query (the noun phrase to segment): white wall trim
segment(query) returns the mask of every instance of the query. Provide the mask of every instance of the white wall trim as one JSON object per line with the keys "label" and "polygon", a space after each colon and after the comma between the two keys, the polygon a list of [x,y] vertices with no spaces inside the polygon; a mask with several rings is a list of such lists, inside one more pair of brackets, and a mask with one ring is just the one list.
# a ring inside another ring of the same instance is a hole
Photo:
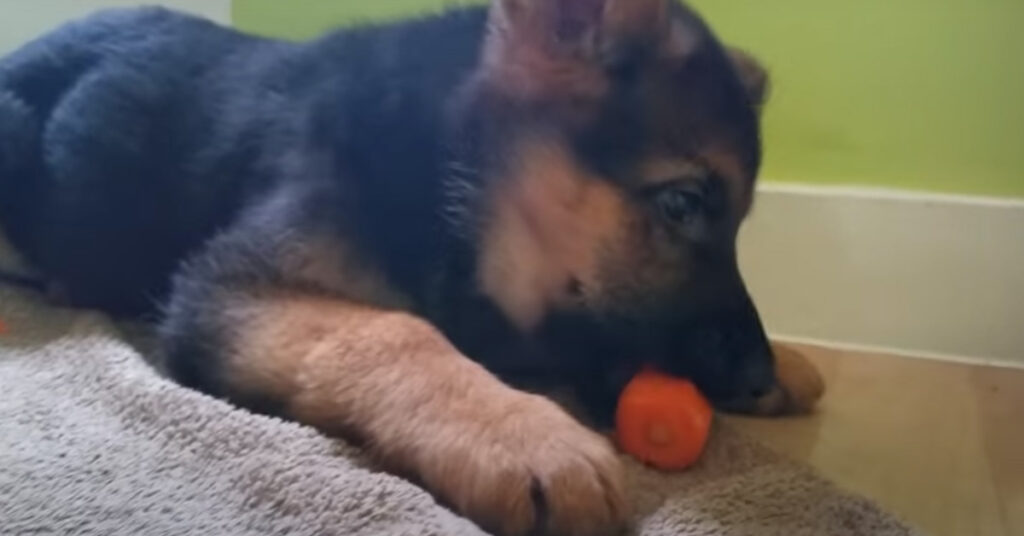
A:
{"label": "white wall trim", "polygon": [[779,338],[852,349],[877,351],[952,361],[1024,368],[1024,200],[839,186],[769,183],[762,185],[755,208],[741,235],[740,256],[745,277],[770,332]]}
{"label": "white wall trim", "polygon": [[[818,197],[828,197],[841,196],[858,199],[921,202],[928,203],[977,205],[1010,208],[1024,208],[1024,198],[987,196],[890,189],[878,187],[849,185],[835,185],[796,183],[780,181],[762,182],[758,187],[758,192],[782,193]],[[1020,180],[1024,181],[1024,171]]]}
{"label": "white wall trim", "polygon": [[981,365],[1000,368],[1024,370],[1024,361],[1016,361],[938,353],[920,350],[911,350],[875,345],[841,342],[789,335],[778,333],[771,333],[770,338],[774,341],[785,343],[822,347],[836,350],[853,352],[890,355],[914,359],[971,365]]}

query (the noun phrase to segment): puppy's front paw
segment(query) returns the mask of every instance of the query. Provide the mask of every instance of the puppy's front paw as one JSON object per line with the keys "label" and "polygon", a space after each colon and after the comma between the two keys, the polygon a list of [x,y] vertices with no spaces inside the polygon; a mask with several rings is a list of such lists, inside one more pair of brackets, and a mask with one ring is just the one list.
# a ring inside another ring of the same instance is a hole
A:
{"label": "puppy's front paw", "polygon": [[442,431],[426,444],[418,471],[428,487],[453,506],[485,528],[507,535],[531,534],[574,535],[584,536],[617,534],[622,531],[628,515],[624,494],[622,467],[611,445],[604,438],[582,426],[555,404],[546,398],[517,392],[504,403],[445,424]]}
{"label": "puppy's front paw", "polygon": [[775,415],[798,414],[810,412],[825,392],[825,383],[818,369],[803,355],[788,346],[772,344],[775,361],[776,388],[756,402],[756,409],[754,413],[762,415]]}
{"label": "puppy's front paw", "polygon": [[787,410],[792,413],[802,413],[810,411],[825,393],[825,382],[817,367],[813,364],[802,354],[786,346],[778,345],[773,345],[776,361],[775,369],[778,383],[785,394]]}

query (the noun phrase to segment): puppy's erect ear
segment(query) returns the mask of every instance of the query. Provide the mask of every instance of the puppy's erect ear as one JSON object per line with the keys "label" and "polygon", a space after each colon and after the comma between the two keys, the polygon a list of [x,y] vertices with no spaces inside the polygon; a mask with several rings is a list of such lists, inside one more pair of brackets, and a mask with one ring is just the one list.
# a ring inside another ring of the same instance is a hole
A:
{"label": "puppy's erect ear", "polygon": [[760,112],[768,97],[770,81],[768,73],[759,62],[746,52],[735,48],[729,48],[728,54],[750,98],[752,104]]}
{"label": "puppy's erect ear", "polygon": [[659,42],[669,31],[668,0],[493,0],[484,58],[485,75],[504,93],[527,99],[558,97],[598,97],[608,90],[607,62],[615,49],[622,43]]}

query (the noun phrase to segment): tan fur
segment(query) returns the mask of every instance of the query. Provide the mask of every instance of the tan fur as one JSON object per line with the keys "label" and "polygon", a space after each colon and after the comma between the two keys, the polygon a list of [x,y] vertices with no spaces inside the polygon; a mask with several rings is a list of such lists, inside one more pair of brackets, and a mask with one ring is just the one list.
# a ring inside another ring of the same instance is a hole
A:
{"label": "tan fur", "polygon": [[[564,145],[549,140],[529,145],[519,152],[518,165],[491,195],[490,219],[486,222],[479,269],[480,286],[521,329],[528,330],[537,325],[553,307],[583,304],[596,311],[606,306],[623,307],[656,289],[670,289],[688,275],[682,251],[661,246],[645,222],[648,217],[614,185],[581,169]],[[706,174],[705,168],[687,160],[651,159],[639,173],[647,185],[693,177],[696,181]],[[581,295],[572,295],[569,290],[571,281],[579,282]]]}
{"label": "tan fur", "polygon": [[380,271],[358,255],[355,249],[342,242],[337,234],[306,234],[289,242],[278,255],[282,273],[295,285],[317,288],[359,303],[373,304],[380,307],[399,309],[409,309],[409,300],[390,285]]}
{"label": "tan fur", "polygon": [[700,180],[713,175],[723,181],[731,203],[733,217],[740,221],[749,210],[753,195],[754,182],[751,171],[745,169],[737,159],[734,153],[725,148],[709,146],[694,159],[685,159],[657,157],[650,158],[646,161],[640,174],[642,182],[646,185],[654,186],[676,181]]}
{"label": "tan fur", "polygon": [[[627,517],[620,464],[608,441],[583,427],[550,400],[511,389],[457,351],[431,325],[406,313],[388,312],[328,299],[294,294],[278,293],[228,300],[227,305],[237,319],[227,373],[233,389],[243,393],[266,393],[278,398],[290,416],[324,430],[347,432],[362,440],[387,468],[416,477],[429,489],[485,527],[507,534],[527,534],[538,528],[549,534],[613,534],[619,530]],[[539,518],[530,492],[538,485],[545,501],[546,518]]]}
{"label": "tan fur", "polygon": [[670,158],[650,158],[644,165],[640,175],[644,184],[654,186],[681,180],[686,180],[690,179],[699,180],[707,175],[707,169],[691,160]]}
{"label": "tan fur", "polygon": [[589,289],[598,285],[602,252],[622,247],[629,223],[628,206],[615,188],[582,170],[563,146],[555,142],[539,142],[523,149],[518,159],[519,165],[491,196],[493,200],[492,215],[486,226],[483,251],[480,258],[480,285],[522,329],[527,330],[537,324],[550,306],[571,301],[567,288],[573,277]]}

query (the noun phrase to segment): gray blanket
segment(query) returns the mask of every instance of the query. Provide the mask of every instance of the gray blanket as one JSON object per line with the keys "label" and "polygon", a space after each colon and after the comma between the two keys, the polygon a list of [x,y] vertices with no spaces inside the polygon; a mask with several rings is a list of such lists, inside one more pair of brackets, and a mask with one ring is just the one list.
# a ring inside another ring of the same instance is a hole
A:
{"label": "gray blanket", "polygon": [[[375,470],[351,447],[302,426],[238,410],[225,403],[174,385],[160,376],[126,340],[124,332],[99,315],[46,307],[31,293],[0,287],[0,317],[9,329],[0,338],[0,534],[146,535],[150,534],[467,535],[482,534],[479,528],[439,505],[416,485]],[[722,425],[717,425],[705,457],[695,469],[676,475],[658,473],[629,462],[630,485],[636,509],[636,533],[646,535],[902,535],[915,533],[867,500],[841,491],[806,468],[778,457]]]}

